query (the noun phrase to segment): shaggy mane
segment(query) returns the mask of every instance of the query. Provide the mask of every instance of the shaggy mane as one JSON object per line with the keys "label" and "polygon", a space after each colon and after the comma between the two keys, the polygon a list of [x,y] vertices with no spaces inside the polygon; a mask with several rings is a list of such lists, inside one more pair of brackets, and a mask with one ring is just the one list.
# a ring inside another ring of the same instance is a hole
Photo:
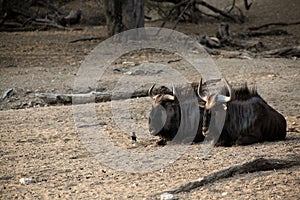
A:
{"label": "shaggy mane", "polygon": [[[247,83],[244,83],[243,85],[239,87],[235,87],[233,88],[235,92],[235,100],[239,100],[244,101],[248,100],[254,97],[259,97],[261,98],[257,91],[257,90],[256,86],[254,86],[250,88],[248,87]],[[229,95],[229,93],[227,89],[226,90],[226,95]]]}

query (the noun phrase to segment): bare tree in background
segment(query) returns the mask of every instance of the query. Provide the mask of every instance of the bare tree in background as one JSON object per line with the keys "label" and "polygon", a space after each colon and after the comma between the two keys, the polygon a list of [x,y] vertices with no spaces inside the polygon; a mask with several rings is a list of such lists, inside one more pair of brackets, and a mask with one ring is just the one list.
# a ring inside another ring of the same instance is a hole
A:
{"label": "bare tree in background", "polygon": [[106,17],[109,35],[111,36],[113,35],[129,29],[144,27],[144,0],[105,0]]}

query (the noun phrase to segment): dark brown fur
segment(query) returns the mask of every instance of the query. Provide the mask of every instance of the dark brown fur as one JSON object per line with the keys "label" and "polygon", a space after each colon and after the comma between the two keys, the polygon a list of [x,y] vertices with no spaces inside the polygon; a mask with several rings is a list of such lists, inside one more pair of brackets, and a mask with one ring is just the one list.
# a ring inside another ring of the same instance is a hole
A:
{"label": "dark brown fur", "polygon": [[[227,103],[226,108],[227,106],[225,122],[219,139],[217,145],[228,146],[235,145],[233,144],[244,145],[266,141],[272,141],[281,140],[285,139],[286,135],[286,121],[284,117],[269,105],[267,103],[257,92],[256,88],[249,89],[246,84],[244,86],[236,89],[234,89],[235,93],[235,99]],[[204,130],[206,131],[209,124],[212,128],[215,122],[212,116],[214,109],[223,109],[219,104],[210,110],[205,110],[204,121]],[[226,92],[228,96],[228,91],[226,91]]]}
{"label": "dark brown fur", "polygon": [[[149,117],[149,130],[152,135],[156,135],[168,141],[173,140],[176,135],[178,136],[175,142],[184,142],[186,138],[190,134],[195,136],[190,141],[196,142],[195,143],[203,141],[204,137],[202,133],[202,121],[203,109],[199,109],[200,114],[200,118],[196,135],[189,130],[178,131],[182,120],[181,107],[179,102],[175,95],[175,100],[171,100],[165,97],[173,93],[166,92],[167,94],[163,93],[156,96],[153,100],[152,108]],[[181,132],[182,135],[177,135],[178,132]]]}

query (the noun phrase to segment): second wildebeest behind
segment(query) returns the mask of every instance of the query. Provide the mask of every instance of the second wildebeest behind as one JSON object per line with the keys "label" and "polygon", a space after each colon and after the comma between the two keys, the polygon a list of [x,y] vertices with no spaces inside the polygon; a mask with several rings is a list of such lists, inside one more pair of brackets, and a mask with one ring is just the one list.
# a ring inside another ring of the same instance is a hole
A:
{"label": "second wildebeest behind", "polygon": [[[186,142],[195,142],[195,143],[203,141],[204,137],[202,133],[202,117],[204,109],[198,106],[199,98],[194,91],[192,91],[193,95],[178,95],[185,93],[183,91],[177,88],[173,87],[172,91],[165,87],[161,88],[159,94],[154,95],[153,91],[155,84],[148,90],[148,94],[153,100],[151,111],[149,117],[149,131],[152,135],[156,136],[160,136],[163,140],[177,142],[175,143]],[[177,97],[181,96],[181,100]],[[194,96],[195,98],[191,97]]]}
{"label": "second wildebeest behind", "polygon": [[[202,88],[202,81],[199,82],[198,94],[201,99],[206,102],[205,107],[203,123],[203,134],[207,136],[211,135],[219,137],[216,144],[224,146],[241,145],[245,145],[259,142],[270,141],[284,140],[286,136],[286,121],[283,116],[269,105],[267,103],[257,92],[256,88],[249,89],[247,84],[239,88],[233,89],[226,79],[223,79],[225,92],[222,94],[212,94],[208,95],[203,93]],[[221,119],[216,113],[223,109],[226,113],[220,136],[216,133],[220,128],[218,124]]]}

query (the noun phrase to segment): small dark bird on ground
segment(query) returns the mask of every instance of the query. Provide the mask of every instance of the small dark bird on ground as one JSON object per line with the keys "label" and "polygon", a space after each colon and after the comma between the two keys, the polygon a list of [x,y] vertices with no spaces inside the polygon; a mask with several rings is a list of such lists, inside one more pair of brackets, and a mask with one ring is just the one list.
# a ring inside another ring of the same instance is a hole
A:
{"label": "small dark bird on ground", "polygon": [[135,133],[136,132],[132,132],[131,138],[133,142],[134,140],[136,142],[137,141],[137,137]]}

